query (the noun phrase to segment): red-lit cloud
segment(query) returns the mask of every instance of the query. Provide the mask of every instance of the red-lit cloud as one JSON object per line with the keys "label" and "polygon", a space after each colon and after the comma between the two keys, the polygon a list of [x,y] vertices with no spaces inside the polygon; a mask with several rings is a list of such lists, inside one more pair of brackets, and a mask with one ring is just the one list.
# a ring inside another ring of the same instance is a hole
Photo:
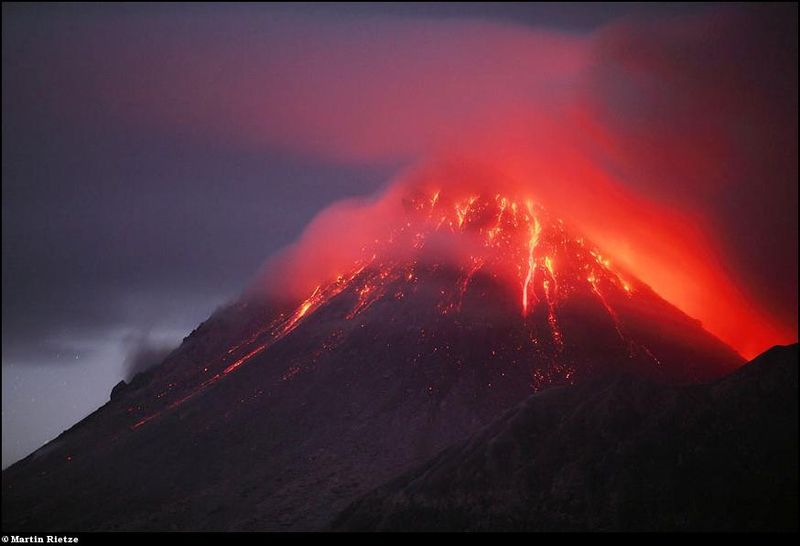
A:
{"label": "red-lit cloud", "polygon": [[[583,35],[482,22],[399,20],[368,18],[336,21],[281,17],[231,27],[226,19],[158,34],[158,39],[137,36],[121,22],[111,28],[82,29],[90,36],[131,33],[129,50],[103,53],[125,67],[123,79],[108,76],[118,70],[96,70],[84,96],[121,121],[253,150],[276,148],[340,163],[406,163],[411,173],[435,172],[442,187],[470,190],[474,164],[492,175],[480,185],[501,185],[535,198],[594,240],[622,265],[744,355],[751,356],[773,344],[796,340],[796,289],[763,275],[770,267],[754,262],[780,259],[775,267],[796,269],[797,223],[797,123],[796,28],[780,23],[781,12],[736,10],[654,24],[626,21]],[[315,221],[299,243],[282,255],[292,263],[292,281],[330,275],[344,262],[354,260],[372,234],[399,220],[399,197],[410,182],[402,173],[386,194],[367,201],[335,204]],[[65,69],[53,58],[54,83],[71,85]],[[105,63],[86,41],[88,62]],[[789,52],[781,40],[795,28]]]}

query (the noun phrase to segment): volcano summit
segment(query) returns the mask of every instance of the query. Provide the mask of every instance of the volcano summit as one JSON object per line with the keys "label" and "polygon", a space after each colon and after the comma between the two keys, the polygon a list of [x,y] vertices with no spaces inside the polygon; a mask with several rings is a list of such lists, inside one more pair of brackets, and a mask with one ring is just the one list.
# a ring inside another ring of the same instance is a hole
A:
{"label": "volcano summit", "polygon": [[[624,371],[667,381],[694,381],[719,376],[743,362],[736,354],[702,330],[699,325],[666,303],[645,285],[613,268],[611,262],[589,243],[570,234],[562,222],[528,199],[521,203],[502,196],[471,195],[455,201],[438,192],[403,198],[405,221],[363,249],[364,257],[326,283],[317,285],[303,301],[271,313],[269,301],[255,308],[256,317],[223,348],[193,372],[169,375],[168,387],[157,395],[155,403],[139,404],[129,413],[140,418],[133,426],[134,430],[182,404],[271,349],[304,324],[303,338],[309,328],[324,339],[313,350],[334,355],[357,340],[359,352],[378,351],[387,353],[380,360],[404,360],[409,367],[431,368],[429,361],[437,363],[426,390],[432,395],[447,392],[450,378],[442,385],[435,375],[449,369],[445,375],[457,377],[460,369],[480,355],[487,359],[485,382],[489,389],[508,383],[534,391],[553,383],[568,383],[590,375]],[[310,366],[305,360],[292,359],[296,363],[284,371],[288,382]],[[243,301],[240,310],[252,305]]]}
{"label": "volcano summit", "polygon": [[[256,290],[204,321],[162,364],[114,388],[110,402],[42,448],[3,472],[3,530],[324,530],[353,500],[470,436],[536,392],[554,385],[588,384],[601,377],[625,375],[655,384],[705,382],[725,375],[745,363],[739,355],[606,256],[603,252],[531,198],[487,192],[459,195],[424,187],[392,196],[403,213],[383,229],[368,233],[348,266],[335,263],[296,299],[292,291]],[[306,278],[284,267],[284,280],[308,284]]]}

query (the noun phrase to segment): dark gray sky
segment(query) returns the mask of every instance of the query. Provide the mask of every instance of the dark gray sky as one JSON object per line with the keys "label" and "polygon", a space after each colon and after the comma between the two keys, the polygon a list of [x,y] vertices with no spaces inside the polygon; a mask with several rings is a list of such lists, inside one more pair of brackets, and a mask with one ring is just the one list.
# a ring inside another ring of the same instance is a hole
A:
{"label": "dark gray sky", "polygon": [[[376,192],[409,160],[401,154],[367,161],[288,149],[271,141],[243,138],[182,108],[185,101],[203,109],[236,112],[236,104],[224,104],[213,85],[238,76],[221,69],[210,76],[212,86],[187,85],[163,90],[164,101],[154,111],[152,98],[138,95],[142,81],[158,90],[171,66],[190,72],[205,61],[225,63],[250,56],[270,60],[271,51],[248,50],[248,38],[262,22],[270,29],[272,15],[310,20],[321,26],[348,21],[368,27],[374,18],[404,20],[474,19],[548,28],[579,36],[624,17],[653,19],[703,12],[704,6],[636,4],[546,4],[302,5],[298,6],[194,5],[3,5],[2,318],[2,467],[24,456],[107,401],[112,386],[125,376],[127,363],[145,348],[173,346],[216,308],[242,290],[268,256],[295,239],[313,216],[336,199]],[[289,35],[288,42],[302,48],[305,36],[277,29]],[[186,52],[197,50],[197,57],[186,58]],[[290,135],[293,127],[276,127]]]}

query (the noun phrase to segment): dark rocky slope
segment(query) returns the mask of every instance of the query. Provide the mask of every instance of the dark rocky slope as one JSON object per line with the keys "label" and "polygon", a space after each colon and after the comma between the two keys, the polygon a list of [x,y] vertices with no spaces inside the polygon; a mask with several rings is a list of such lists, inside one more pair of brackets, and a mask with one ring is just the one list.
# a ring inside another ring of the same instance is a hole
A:
{"label": "dark rocky slope", "polygon": [[388,483],[351,505],[335,522],[335,529],[370,530],[797,530],[798,507],[798,346],[775,347],[728,377],[709,384],[677,387],[662,386],[630,377],[608,378],[575,386],[553,388],[534,395],[464,443],[451,447],[423,466]]}

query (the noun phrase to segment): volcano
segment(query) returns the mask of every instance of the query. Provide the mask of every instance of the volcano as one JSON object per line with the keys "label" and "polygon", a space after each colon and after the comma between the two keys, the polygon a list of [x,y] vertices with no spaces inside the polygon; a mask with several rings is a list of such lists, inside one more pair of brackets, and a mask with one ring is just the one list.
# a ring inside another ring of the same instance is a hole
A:
{"label": "volcano", "polygon": [[324,530],[353,500],[418,465],[481,428],[537,391],[621,375],[638,377],[656,383],[694,383],[716,379],[740,367],[745,360],[691,318],[665,300],[532,198],[483,192],[462,195],[420,187],[397,197],[402,214],[384,231],[364,243],[350,266],[323,274],[301,299],[275,290],[255,290],[209,317],[160,365],[113,389],[109,403],[3,473],[3,530]]}

